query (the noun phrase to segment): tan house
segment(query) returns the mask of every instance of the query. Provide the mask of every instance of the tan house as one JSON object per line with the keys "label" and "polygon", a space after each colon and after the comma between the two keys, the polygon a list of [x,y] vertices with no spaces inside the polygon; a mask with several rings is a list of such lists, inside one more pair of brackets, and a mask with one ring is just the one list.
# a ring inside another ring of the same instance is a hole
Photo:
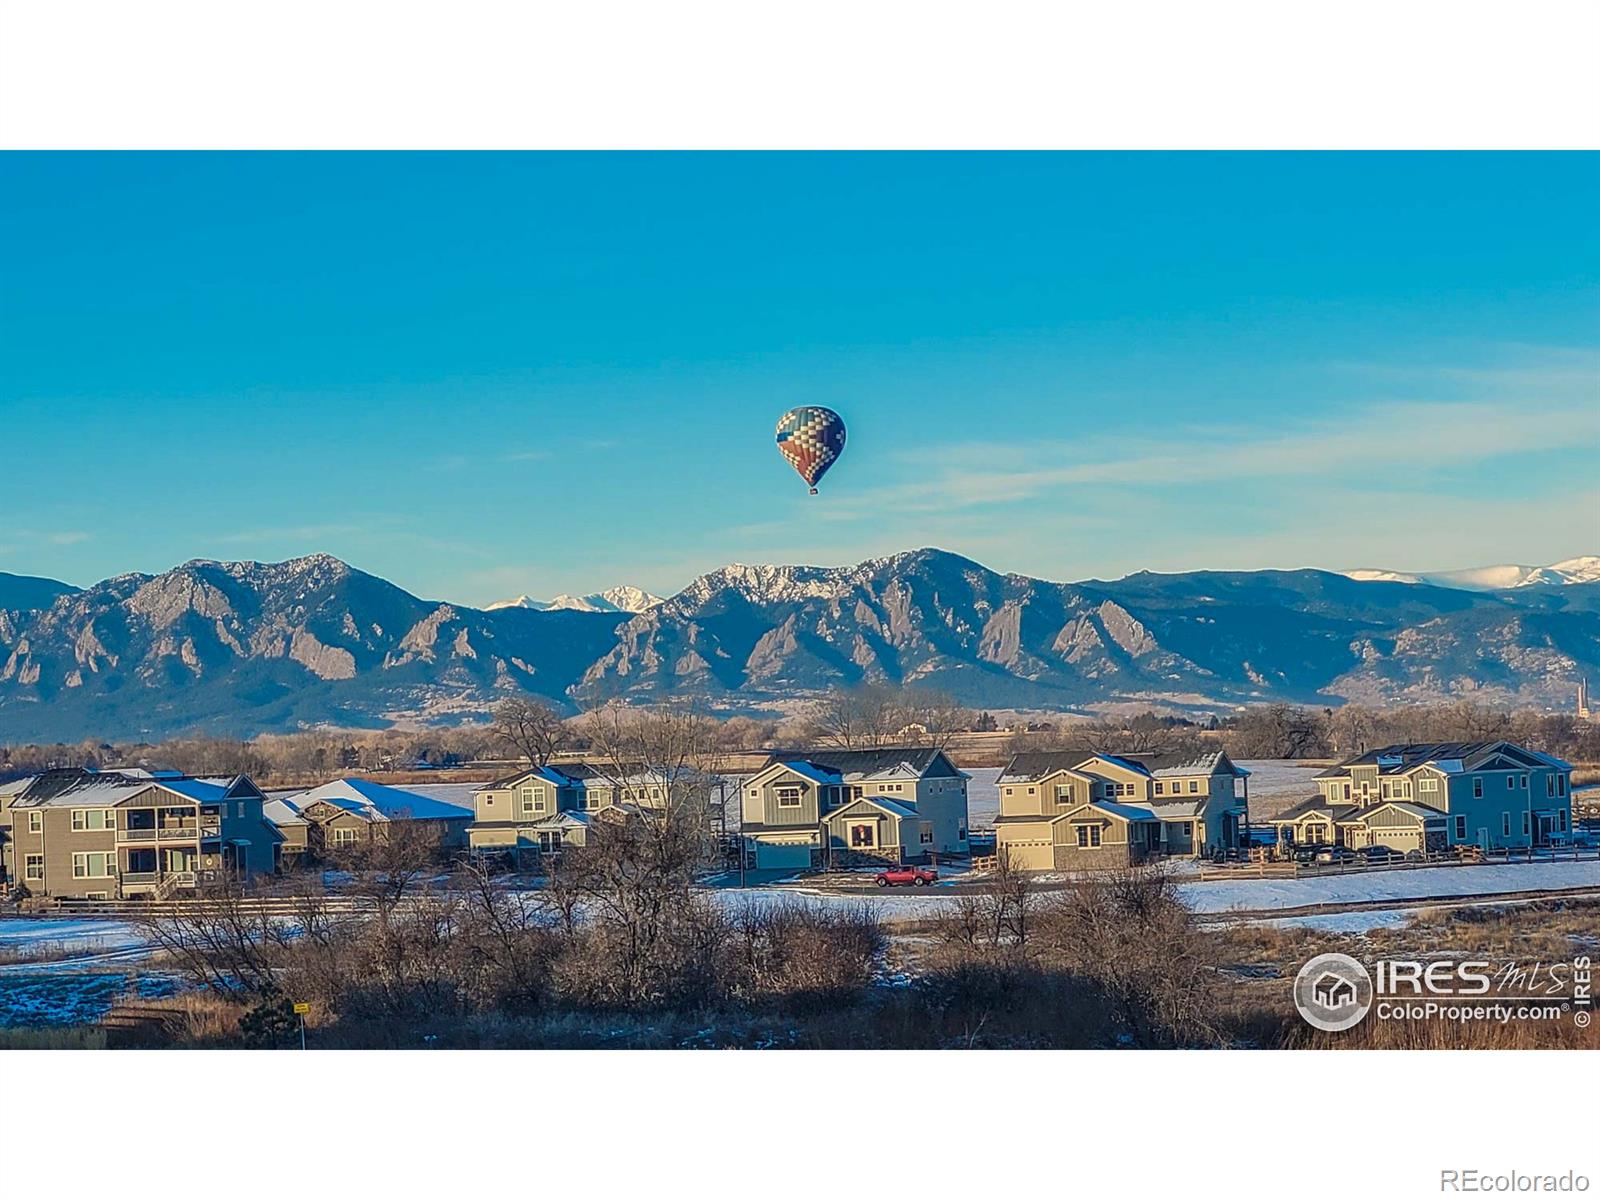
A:
{"label": "tan house", "polygon": [[264,796],[248,777],[194,778],[175,773],[134,770],[102,771],[74,768],[49,771],[7,789],[4,799],[4,868],[8,887],[24,886],[33,895],[103,899],[175,894],[227,878],[272,872],[279,834],[263,815]]}
{"label": "tan house", "polygon": [[1000,811],[996,821],[997,852],[1009,854],[1012,863],[1028,870],[1062,870],[1123,865],[1162,855],[1200,856],[1241,846],[1248,826],[1248,771],[1232,762],[1224,752],[1112,754],[1088,750],[1030,752],[1013,757],[998,779]]}
{"label": "tan house", "polygon": [[1571,766],[1558,758],[1504,741],[1397,744],[1356,755],[1318,774],[1318,793],[1271,819],[1282,843],[1299,845],[1336,844],[1358,849],[1379,844],[1405,854],[1468,844],[1488,849],[1537,847],[1566,839],[1572,830]]}
{"label": "tan house", "polygon": [[925,746],[855,750],[817,750],[773,755],[759,771],[740,784],[741,833],[748,868],[790,870],[865,862],[923,862],[935,857],[969,854],[967,775],[956,768],[942,751]]}
{"label": "tan house", "polygon": [[281,839],[276,848],[275,868],[280,870],[296,867],[309,859],[308,841],[309,833],[309,824],[294,808],[281,798],[268,798],[263,807],[264,816],[276,829]]}
{"label": "tan house", "polygon": [[668,787],[663,774],[641,769],[621,776],[613,769],[594,764],[576,762],[525,769],[482,786],[472,794],[472,818],[467,837],[473,851],[540,851],[548,853],[586,844],[596,821],[638,809],[659,807],[666,802]]}
{"label": "tan house", "polygon": [[465,849],[472,816],[471,810],[415,791],[391,787],[356,778],[345,778],[281,798],[282,803],[306,825],[303,854],[316,858],[384,835],[393,822],[408,821],[435,831],[441,851]]}

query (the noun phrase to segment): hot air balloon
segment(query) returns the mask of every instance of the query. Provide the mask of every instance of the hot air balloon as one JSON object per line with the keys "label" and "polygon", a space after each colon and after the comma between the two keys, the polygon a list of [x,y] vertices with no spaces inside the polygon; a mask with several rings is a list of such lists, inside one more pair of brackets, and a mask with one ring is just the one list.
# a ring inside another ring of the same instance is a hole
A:
{"label": "hot air balloon", "polygon": [[828,408],[815,406],[802,406],[790,410],[781,417],[776,429],[776,442],[781,453],[808,485],[812,495],[818,494],[816,485],[842,453],[846,438],[845,424],[839,414]]}

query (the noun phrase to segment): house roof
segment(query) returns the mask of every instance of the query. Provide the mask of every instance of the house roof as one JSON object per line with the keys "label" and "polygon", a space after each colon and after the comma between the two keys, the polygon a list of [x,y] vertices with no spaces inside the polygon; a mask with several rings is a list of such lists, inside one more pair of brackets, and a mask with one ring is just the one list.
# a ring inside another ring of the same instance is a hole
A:
{"label": "house roof", "polygon": [[967,778],[966,774],[953,766],[942,750],[931,747],[886,747],[871,749],[816,749],[773,753],[763,768],[779,763],[785,764],[804,763],[839,778],[828,782],[857,782],[889,777],[925,778],[930,777]]}
{"label": "house roof", "polygon": [[1364,820],[1372,813],[1379,809],[1388,808],[1395,809],[1424,822],[1432,821],[1441,822],[1446,820],[1447,814],[1439,810],[1423,805],[1402,801],[1389,800],[1356,811],[1345,817],[1339,818],[1339,823],[1352,823]]}
{"label": "house roof", "polygon": [[282,798],[267,799],[263,806],[263,813],[267,820],[276,826],[302,826],[308,824],[299,814],[292,804]]}
{"label": "house roof", "polygon": [[1124,804],[1106,800],[1093,800],[1087,807],[1099,809],[1128,822],[1155,821],[1160,819],[1150,808],[1141,806]]}
{"label": "house roof", "polygon": [[1374,766],[1380,775],[1404,774],[1423,766],[1430,766],[1449,774],[1477,770],[1498,755],[1520,767],[1570,769],[1570,765],[1555,757],[1502,740],[1471,742],[1445,742],[1396,744],[1373,749],[1347,759],[1318,774],[1317,778],[1343,778],[1353,767]]}
{"label": "house roof", "polygon": [[1064,770],[1077,770],[1094,758],[1118,764],[1133,772],[1157,778],[1225,773],[1248,775],[1248,771],[1232,763],[1222,750],[1197,752],[1192,751],[1116,753],[1086,749],[1070,749],[1025,752],[1014,756],[1003,770],[998,783],[1034,782]]}
{"label": "house roof", "polygon": [[1303,817],[1315,814],[1336,822],[1342,820],[1359,810],[1358,805],[1330,805],[1324,797],[1317,795],[1303,800],[1273,817],[1267,819],[1267,823],[1276,824],[1287,823],[1298,820]]}
{"label": "house roof", "polygon": [[[108,772],[74,768],[48,771],[32,778],[26,788],[14,795],[14,808],[113,806],[153,788],[165,790],[193,803],[208,804],[220,803],[241,782],[248,782],[247,777],[223,778],[172,777],[163,773],[158,777],[148,773]],[[251,795],[258,794],[251,784]]]}
{"label": "house roof", "polygon": [[918,815],[915,806],[899,800],[894,800],[881,796],[860,796],[828,814],[827,819],[842,815],[848,812],[850,808],[863,804],[874,806],[900,819],[915,819]]}
{"label": "house roof", "polygon": [[371,821],[403,819],[426,820],[470,819],[473,815],[470,809],[410,791],[352,778],[344,778],[284,798],[300,814],[313,803],[327,803]]}

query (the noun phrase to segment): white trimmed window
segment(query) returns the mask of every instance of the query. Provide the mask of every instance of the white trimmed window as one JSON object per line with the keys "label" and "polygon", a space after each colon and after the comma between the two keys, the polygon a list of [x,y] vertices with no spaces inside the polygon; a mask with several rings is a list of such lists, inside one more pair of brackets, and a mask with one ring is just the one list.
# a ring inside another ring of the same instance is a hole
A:
{"label": "white trimmed window", "polygon": [[1559,796],[1565,796],[1567,788],[1567,781],[1565,775],[1556,775],[1556,794]]}
{"label": "white trimmed window", "polygon": [[28,831],[31,833],[38,833],[42,832],[43,818],[42,812],[38,811],[30,811],[28,815]]}
{"label": "white trimmed window", "polygon": [[1458,814],[1455,818],[1455,837],[1457,841],[1465,841],[1467,834],[1466,817]]}
{"label": "white trimmed window", "polygon": [[1502,831],[1504,836],[1509,836],[1511,831],[1511,824],[1509,812],[1503,812]]}
{"label": "white trimmed window", "polygon": [[1438,789],[1438,780],[1433,777],[1422,777],[1418,782],[1418,790],[1421,792],[1436,792]]}
{"label": "white trimmed window", "polygon": [[1198,780],[1190,779],[1188,789],[1190,793],[1197,793],[1199,789]]}
{"label": "white trimmed window", "polygon": [[24,861],[24,880],[29,881],[42,881],[44,874],[44,856],[40,854],[27,854]]}
{"label": "white trimmed window", "polygon": [[783,786],[776,789],[776,800],[778,808],[789,808],[802,807],[802,793],[800,788],[795,786]]}
{"label": "white trimmed window", "polygon": [[1527,812],[1523,812],[1522,830],[1523,836],[1529,836],[1531,832],[1531,814]]}
{"label": "white trimmed window", "polygon": [[1473,794],[1474,798],[1481,798],[1483,795],[1483,781],[1481,776],[1473,776]]}
{"label": "white trimmed window", "polygon": [[1164,785],[1162,781],[1158,780],[1153,783],[1154,795],[1160,795],[1164,794]]}
{"label": "white trimmed window", "polygon": [[71,828],[75,831],[100,831],[115,828],[113,809],[73,809],[71,816]]}
{"label": "white trimmed window", "polygon": [[106,878],[115,876],[115,852],[79,852],[72,855],[73,878]]}
{"label": "white trimmed window", "polygon": [[920,828],[920,843],[924,845],[932,844],[934,840],[934,836],[931,824],[923,823]]}
{"label": "white trimmed window", "polygon": [[1506,779],[1506,786],[1509,791],[1515,787],[1515,782],[1513,777],[1507,774]]}
{"label": "white trimmed window", "polygon": [[331,843],[336,847],[352,845],[358,841],[359,833],[357,829],[349,827],[336,827],[331,831],[332,835]]}

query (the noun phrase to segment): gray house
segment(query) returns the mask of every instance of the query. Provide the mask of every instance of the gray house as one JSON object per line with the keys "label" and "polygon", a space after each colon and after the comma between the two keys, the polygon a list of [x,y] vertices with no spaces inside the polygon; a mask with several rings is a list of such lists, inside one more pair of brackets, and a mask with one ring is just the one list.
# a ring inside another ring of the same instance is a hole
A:
{"label": "gray house", "polygon": [[8,887],[23,886],[33,895],[103,899],[171,895],[230,877],[244,877],[273,871],[279,834],[263,813],[265,797],[248,777],[196,778],[174,773],[133,770],[101,771],[74,768],[49,771],[7,788],[0,800],[0,822],[4,827],[3,865]]}
{"label": "gray house", "polygon": [[1353,756],[1316,776],[1318,792],[1272,819],[1282,842],[1293,844],[1342,844],[1356,849],[1380,844],[1405,854],[1470,844],[1485,849],[1537,847],[1565,839],[1572,829],[1571,765],[1553,756],[1505,741],[1395,744]]}
{"label": "gray house", "polygon": [[968,855],[967,775],[956,768],[942,751],[927,746],[854,750],[813,750],[774,754],[760,770],[742,783],[740,791],[741,832],[748,866],[758,869],[799,869],[859,862],[922,862],[938,855]]}

